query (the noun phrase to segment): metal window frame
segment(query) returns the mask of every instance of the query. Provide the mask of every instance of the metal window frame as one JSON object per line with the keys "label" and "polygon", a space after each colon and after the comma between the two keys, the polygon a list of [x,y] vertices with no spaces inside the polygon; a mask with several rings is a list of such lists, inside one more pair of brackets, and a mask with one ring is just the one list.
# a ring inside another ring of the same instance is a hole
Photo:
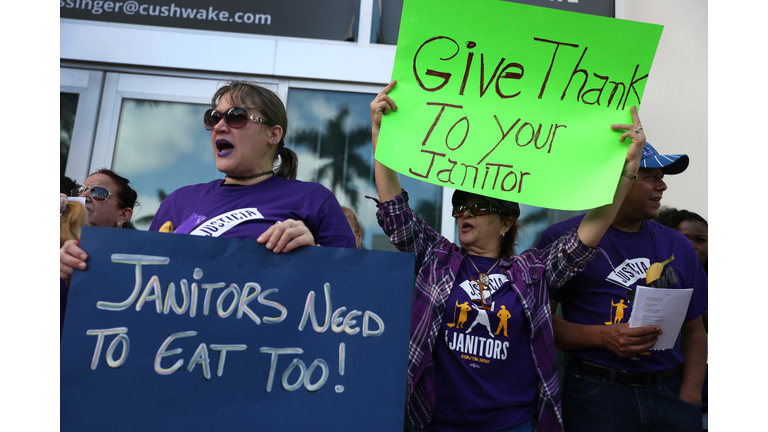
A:
{"label": "metal window frame", "polygon": [[60,92],[78,94],[78,99],[69,152],[65,171],[65,175],[75,180],[82,181],[87,177],[94,142],[104,75],[102,71],[78,69],[64,67],[60,67]]}

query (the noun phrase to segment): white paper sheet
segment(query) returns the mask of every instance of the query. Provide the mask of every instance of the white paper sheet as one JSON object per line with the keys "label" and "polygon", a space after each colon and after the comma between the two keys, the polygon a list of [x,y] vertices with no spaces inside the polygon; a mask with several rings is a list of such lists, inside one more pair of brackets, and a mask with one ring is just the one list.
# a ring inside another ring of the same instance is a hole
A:
{"label": "white paper sheet", "polygon": [[673,348],[687,312],[693,289],[677,289],[651,288],[643,286],[637,286],[629,323],[629,328],[654,325],[662,328],[662,334],[652,349],[660,350]]}

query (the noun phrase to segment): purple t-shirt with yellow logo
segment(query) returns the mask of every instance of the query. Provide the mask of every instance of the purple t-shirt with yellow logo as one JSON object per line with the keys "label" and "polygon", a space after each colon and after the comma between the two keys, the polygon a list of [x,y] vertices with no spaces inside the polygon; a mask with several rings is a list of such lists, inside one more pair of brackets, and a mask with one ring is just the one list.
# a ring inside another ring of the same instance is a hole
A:
{"label": "purple t-shirt with yellow logo", "polygon": [[150,231],[157,231],[168,221],[172,222],[175,232],[204,236],[255,239],[276,222],[291,219],[303,221],[312,233],[316,244],[321,246],[355,248],[356,244],[352,230],[335,196],[325,187],[317,183],[290,180],[275,176],[255,185],[230,187],[222,186],[223,180],[216,180],[208,183],[185,186],[172,193],[163,201],[150,226]]}
{"label": "purple t-shirt with yellow logo", "polygon": [[[442,326],[433,350],[437,382],[437,403],[432,422],[426,427],[436,431],[493,431],[518,425],[531,419],[535,415],[538,378],[530,355],[529,341],[532,332],[526,321],[522,306],[506,275],[499,273],[498,264],[489,274],[492,304],[490,310],[484,310],[479,304],[480,295],[478,284],[470,278],[478,279],[478,272],[466,257],[462,262],[453,288],[447,302]],[[486,271],[496,263],[496,259],[477,256],[470,256],[478,269]]]}
{"label": "purple t-shirt with yellow logo", "polygon": [[[632,291],[638,286],[646,286],[645,275],[652,263],[662,262],[674,255],[674,259],[668,266],[673,268],[677,281],[666,288],[693,288],[693,292],[684,320],[686,322],[699,317],[704,312],[708,310],[708,278],[689,240],[679,232],[653,221],[645,221],[639,232],[626,232],[611,226],[598,244],[607,255],[600,253],[588,263],[583,271],[577,274],[549,297],[561,304],[563,316],[568,322],[590,325],[610,325],[628,322],[632,312]],[[655,372],[671,369],[682,364],[683,356],[680,347],[681,339],[679,333],[673,349],[651,351],[628,358],[622,358],[603,348],[594,347],[567,351],[574,357],[609,367],[637,372]],[[543,247],[580,223],[585,215],[579,215],[549,227],[542,235],[536,247]]]}

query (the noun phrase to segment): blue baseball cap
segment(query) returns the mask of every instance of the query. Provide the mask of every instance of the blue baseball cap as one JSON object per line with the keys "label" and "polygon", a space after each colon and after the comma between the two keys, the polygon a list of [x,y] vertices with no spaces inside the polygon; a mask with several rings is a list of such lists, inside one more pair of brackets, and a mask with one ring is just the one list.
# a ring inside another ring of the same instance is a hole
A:
{"label": "blue baseball cap", "polygon": [[642,158],[640,164],[640,168],[661,168],[664,174],[672,175],[681,173],[686,170],[689,164],[689,157],[685,154],[660,155],[648,142],[646,142],[643,149]]}

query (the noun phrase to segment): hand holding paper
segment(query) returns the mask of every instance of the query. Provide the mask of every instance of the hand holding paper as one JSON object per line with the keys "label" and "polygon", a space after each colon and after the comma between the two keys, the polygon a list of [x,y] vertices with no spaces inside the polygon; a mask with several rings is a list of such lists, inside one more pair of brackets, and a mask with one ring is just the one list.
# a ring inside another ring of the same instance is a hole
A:
{"label": "hand holding paper", "polygon": [[662,332],[660,328],[656,326],[648,326],[632,328],[626,323],[618,323],[608,326],[598,326],[604,332],[602,346],[618,356],[626,358],[638,355],[649,350],[657,343],[658,339]]}
{"label": "hand holding paper", "polygon": [[629,327],[635,327],[653,325],[661,327],[663,332],[659,339],[652,349],[669,349],[673,348],[682,326],[691,297],[694,289],[675,289],[653,288],[638,286],[636,291],[632,314],[629,320]]}

